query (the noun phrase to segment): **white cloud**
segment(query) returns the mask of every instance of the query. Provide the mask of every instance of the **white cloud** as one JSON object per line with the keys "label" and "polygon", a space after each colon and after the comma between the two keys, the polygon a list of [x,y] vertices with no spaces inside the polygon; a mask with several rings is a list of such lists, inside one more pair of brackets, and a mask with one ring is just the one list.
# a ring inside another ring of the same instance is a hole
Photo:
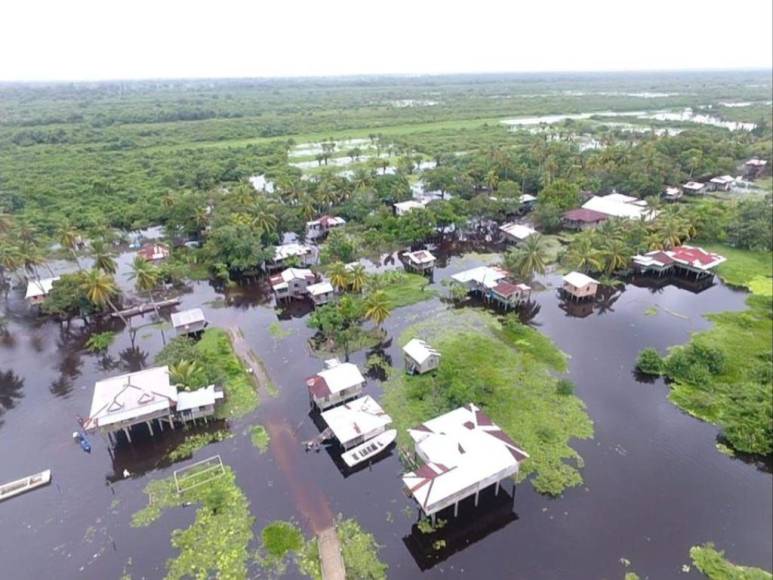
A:
{"label": "white cloud", "polygon": [[768,0],[634,0],[543,0],[539,2],[496,0],[394,0],[376,3],[365,0],[186,1],[170,0],[136,0],[128,2],[81,0],[5,0],[0,21],[0,80],[149,78],[154,77],[224,77],[512,71],[629,70],[720,68],[770,68],[773,64],[773,3]]}

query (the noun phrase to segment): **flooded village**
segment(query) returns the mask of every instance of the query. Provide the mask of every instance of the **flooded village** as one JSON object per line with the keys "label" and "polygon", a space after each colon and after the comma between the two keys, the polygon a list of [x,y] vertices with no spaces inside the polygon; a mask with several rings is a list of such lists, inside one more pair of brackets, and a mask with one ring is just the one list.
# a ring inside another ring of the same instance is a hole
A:
{"label": "flooded village", "polygon": [[[346,129],[330,137],[252,143],[242,155],[226,147],[211,147],[212,158],[232,158],[242,173],[154,197],[163,210],[144,228],[86,223],[31,242],[32,232],[46,232],[46,220],[1,213],[2,287],[0,339],[0,576],[11,578],[442,578],[705,578],[699,550],[720,550],[730,562],[769,571],[773,565],[773,496],[765,394],[749,386],[769,387],[770,250],[745,238],[756,219],[770,205],[770,163],[752,133],[757,126],[735,111],[727,117],[667,92],[611,96],[599,90],[594,98],[626,99],[627,107],[496,115],[497,123],[459,127],[458,145],[422,150],[423,134],[406,133],[406,140]],[[661,138],[681,164],[646,181],[628,166],[639,162],[628,151],[649,148],[643,162],[655,175]],[[399,115],[442,106],[430,91],[400,94]],[[730,160],[698,161],[695,147],[721,133]],[[760,411],[740,418],[725,409],[729,401]],[[631,137],[614,125],[623,119],[648,132]],[[443,141],[449,128],[442,126],[425,139]],[[582,147],[583,136],[599,137],[598,147]]]}

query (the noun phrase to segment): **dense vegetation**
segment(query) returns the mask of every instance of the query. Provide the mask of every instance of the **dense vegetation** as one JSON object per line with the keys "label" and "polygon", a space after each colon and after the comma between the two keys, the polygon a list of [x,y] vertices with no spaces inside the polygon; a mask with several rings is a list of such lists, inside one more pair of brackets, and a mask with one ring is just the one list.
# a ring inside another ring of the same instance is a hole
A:
{"label": "dense vegetation", "polygon": [[443,355],[437,373],[415,376],[394,375],[386,385],[383,403],[395,422],[400,437],[407,437],[405,429],[460,406],[474,402],[488,412],[494,421],[530,454],[519,474],[521,478],[534,474],[533,484],[538,491],[558,496],[565,488],[581,484],[582,459],[568,444],[570,439],[592,437],[593,426],[580,399],[574,396],[571,383],[555,379],[550,371],[566,371],[566,361],[563,355],[547,338],[511,317],[500,323],[493,316],[470,310],[446,311],[431,321],[411,326],[400,338],[401,344],[418,335],[427,340]]}
{"label": "dense vegetation", "polygon": [[773,576],[770,572],[759,568],[750,567],[733,564],[724,558],[724,552],[717,550],[712,543],[708,543],[701,546],[695,546],[690,549],[690,556],[694,564],[709,580],[770,580]]}

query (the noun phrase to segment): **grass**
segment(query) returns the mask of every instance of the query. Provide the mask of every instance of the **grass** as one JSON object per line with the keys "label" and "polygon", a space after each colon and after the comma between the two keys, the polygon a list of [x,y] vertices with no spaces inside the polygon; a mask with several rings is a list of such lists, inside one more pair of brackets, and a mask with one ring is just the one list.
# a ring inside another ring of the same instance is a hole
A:
{"label": "grass", "polygon": [[293,523],[279,520],[270,523],[262,530],[261,535],[262,544],[256,555],[256,559],[263,567],[271,570],[277,575],[283,575],[286,569],[287,557],[291,554],[298,555],[302,553],[306,545],[304,537],[299,527]]}
{"label": "grass", "polygon": [[513,316],[502,323],[490,314],[477,310],[445,311],[431,321],[417,324],[407,329],[400,339],[400,345],[417,336],[429,341],[443,356],[437,373],[411,377],[398,372],[384,387],[383,407],[393,418],[403,445],[410,445],[405,430],[435,416],[472,402],[484,408],[500,427],[524,447],[531,457],[521,467],[519,479],[535,474],[532,483],[537,491],[551,495],[558,495],[569,487],[581,484],[582,457],[568,445],[571,438],[590,438],[593,434],[593,425],[580,399],[558,388],[559,382],[550,371],[566,371],[566,358],[550,341],[534,329],[519,324]]}
{"label": "grass", "polygon": [[773,328],[771,321],[773,306],[769,284],[771,269],[770,257],[762,252],[752,252],[714,245],[712,249],[728,257],[728,262],[721,265],[719,274],[729,283],[750,288],[753,293],[747,300],[748,310],[741,312],[727,312],[710,314],[706,317],[715,324],[710,330],[694,334],[689,344],[673,348],[663,362],[663,373],[671,379],[670,401],[694,417],[721,426],[726,443],[734,450],[765,455],[773,453],[773,394],[769,388],[773,374]]}
{"label": "grass", "polygon": [[344,519],[338,518],[336,528],[342,547],[342,554],[346,570],[346,577],[364,580],[379,580],[386,579],[388,566],[378,558],[379,547],[373,535],[365,531],[355,519]]}
{"label": "grass", "polygon": [[395,272],[391,272],[378,276],[379,288],[383,289],[389,301],[391,309],[395,309],[413,304],[433,298],[437,294],[434,290],[425,288],[429,284],[429,280],[424,276],[412,273]]}
{"label": "grass", "polygon": [[293,333],[291,331],[284,328],[278,321],[273,321],[269,326],[269,334],[274,338],[279,340],[288,337]]}
{"label": "grass", "polygon": [[266,452],[268,448],[270,440],[270,436],[266,430],[262,425],[253,425],[250,430],[250,436],[252,444],[262,453]]}
{"label": "grass", "polygon": [[717,550],[712,543],[707,543],[703,545],[690,548],[690,556],[695,566],[707,577],[711,580],[770,580],[773,576],[770,572],[759,568],[749,567],[734,564],[725,559],[724,552]]}
{"label": "grass", "polygon": [[259,400],[252,377],[245,369],[233,349],[227,334],[223,329],[212,328],[205,331],[196,348],[208,365],[212,365],[217,372],[222,378],[225,395],[223,403],[218,407],[217,418],[234,418],[241,417],[251,412],[257,407]]}
{"label": "grass", "polygon": [[222,441],[233,436],[228,430],[218,430],[216,431],[196,434],[187,436],[180,444],[169,452],[166,457],[171,461],[177,461],[190,457],[198,450],[212,443]]}
{"label": "grass", "polygon": [[179,494],[176,491],[173,477],[151,481],[144,490],[149,497],[149,505],[132,516],[132,527],[146,527],[162,516],[165,510],[186,505],[189,501],[198,505],[193,523],[187,529],[173,531],[171,539],[171,544],[181,552],[167,562],[167,579],[177,579],[186,577],[197,578],[217,577],[224,578],[247,578],[248,547],[253,538],[252,526],[254,521],[247,498],[236,483],[234,472],[227,466],[223,475],[209,482]]}

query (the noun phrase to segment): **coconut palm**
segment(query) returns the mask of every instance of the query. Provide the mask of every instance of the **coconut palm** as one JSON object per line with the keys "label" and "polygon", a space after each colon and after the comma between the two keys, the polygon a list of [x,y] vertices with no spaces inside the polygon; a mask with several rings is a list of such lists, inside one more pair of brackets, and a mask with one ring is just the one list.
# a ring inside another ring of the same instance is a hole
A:
{"label": "coconut palm", "polygon": [[77,251],[81,242],[81,236],[77,229],[69,225],[65,225],[59,232],[59,241],[62,246],[63,247],[70,251],[79,270],[81,270],[81,266],[77,255]]}
{"label": "coconut palm", "polygon": [[205,382],[204,369],[197,361],[181,360],[174,364],[169,366],[169,372],[171,380],[177,385],[182,386],[184,390],[189,391],[199,387]]}
{"label": "coconut palm", "polygon": [[6,273],[11,273],[11,274],[20,268],[22,264],[22,259],[21,252],[18,247],[3,243],[4,244],[0,244],[0,272],[4,278]]}
{"label": "coconut palm", "polygon": [[509,251],[505,259],[507,267],[513,270],[521,277],[528,280],[536,273],[544,274],[546,268],[547,254],[546,256],[545,244],[541,235],[534,234],[529,237],[517,247]]}
{"label": "coconut palm", "polygon": [[606,265],[606,272],[609,275],[623,268],[627,265],[630,258],[630,253],[628,248],[624,242],[617,238],[611,238],[605,245],[600,254]]}
{"label": "coconut palm", "polygon": [[367,281],[367,276],[364,265],[356,264],[349,270],[349,285],[352,291],[359,293],[363,290]]}
{"label": "coconut palm", "polygon": [[657,228],[662,240],[664,247],[669,248],[680,245],[683,239],[687,237],[686,225],[677,216],[667,215],[658,224]]}
{"label": "coconut palm", "polygon": [[90,302],[91,302],[101,309],[108,305],[112,310],[124,323],[127,327],[131,325],[125,316],[120,312],[113,301],[113,297],[120,293],[112,275],[98,269],[93,269],[82,274],[81,288]]}
{"label": "coconut palm", "polygon": [[566,258],[567,263],[573,268],[582,272],[598,271],[602,269],[602,265],[598,250],[594,243],[593,237],[587,236],[578,236],[571,245],[567,253]]}
{"label": "coconut palm", "polygon": [[115,274],[117,267],[116,262],[112,255],[107,249],[103,241],[99,240],[92,243],[92,250],[94,261],[94,268],[98,269],[107,274]]}
{"label": "coconut palm", "polygon": [[350,273],[342,262],[339,261],[332,264],[329,272],[330,282],[336,289],[341,290],[347,288],[350,283]]}
{"label": "coconut palm", "polygon": [[252,225],[258,228],[265,233],[270,234],[276,231],[278,220],[276,215],[272,208],[266,204],[259,204],[254,211],[254,216],[252,220]]}
{"label": "coconut palm", "polygon": [[150,299],[152,305],[157,316],[159,315],[158,308],[153,296],[153,292],[158,286],[160,279],[160,269],[137,255],[132,264],[132,270],[128,275],[129,279],[134,280],[136,289],[141,292],[146,292]]}
{"label": "coconut palm", "polygon": [[380,329],[384,322],[391,314],[391,306],[388,298],[386,294],[383,290],[376,290],[365,298],[365,317],[375,323]]}

